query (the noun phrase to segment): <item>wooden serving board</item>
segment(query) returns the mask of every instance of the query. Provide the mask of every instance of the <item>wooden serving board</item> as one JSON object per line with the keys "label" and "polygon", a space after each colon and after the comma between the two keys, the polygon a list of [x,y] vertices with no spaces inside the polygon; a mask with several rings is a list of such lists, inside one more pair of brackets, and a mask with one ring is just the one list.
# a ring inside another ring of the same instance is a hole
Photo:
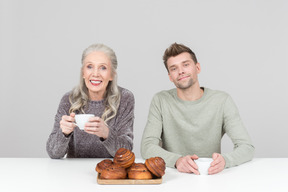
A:
{"label": "wooden serving board", "polygon": [[155,184],[161,184],[162,182],[162,176],[161,178],[153,179],[143,180],[127,179],[119,179],[115,180],[105,179],[100,179],[100,175],[98,172],[97,180],[98,184],[109,185],[138,185]]}

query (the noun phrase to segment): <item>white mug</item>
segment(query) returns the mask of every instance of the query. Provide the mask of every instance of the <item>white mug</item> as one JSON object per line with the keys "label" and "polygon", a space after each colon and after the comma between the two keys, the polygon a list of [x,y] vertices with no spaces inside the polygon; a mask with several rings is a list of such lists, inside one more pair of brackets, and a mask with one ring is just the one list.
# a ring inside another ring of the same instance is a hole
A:
{"label": "white mug", "polygon": [[211,158],[198,158],[198,159],[193,161],[197,164],[199,173],[201,174],[199,175],[208,175],[208,170],[211,164],[211,162],[214,160]]}
{"label": "white mug", "polygon": [[75,117],[75,121],[76,121],[75,125],[76,125],[80,128],[78,129],[84,130],[85,124],[86,123],[88,122],[90,118],[96,116],[93,114],[76,114]]}

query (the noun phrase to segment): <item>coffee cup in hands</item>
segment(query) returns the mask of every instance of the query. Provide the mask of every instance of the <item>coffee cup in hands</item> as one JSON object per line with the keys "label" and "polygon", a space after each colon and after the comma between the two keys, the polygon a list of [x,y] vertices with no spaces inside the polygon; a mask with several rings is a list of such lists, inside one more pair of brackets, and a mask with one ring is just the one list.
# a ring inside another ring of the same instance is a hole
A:
{"label": "coffee cup in hands", "polygon": [[75,116],[75,121],[76,121],[75,125],[76,125],[80,128],[78,129],[84,130],[85,124],[86,123],[88,122],[90,118],[96,116],[93,114],[78,114],[76,115]]}
{"label": "coffee cup in hands", "polygon": [[199,173],[201,174],[199,175],[208,175],[208,170],[211,164],[211,162],[214,160],[211,158],[198,158],[198,159],[193,161],[197,164]]}

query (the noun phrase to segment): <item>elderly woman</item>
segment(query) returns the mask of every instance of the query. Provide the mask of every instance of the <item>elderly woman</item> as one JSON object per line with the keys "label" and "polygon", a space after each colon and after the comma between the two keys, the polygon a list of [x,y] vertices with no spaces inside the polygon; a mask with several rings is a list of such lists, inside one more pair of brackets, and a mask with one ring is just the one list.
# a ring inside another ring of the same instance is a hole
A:
{"label": "elderly woman", "polygon": [[[117,86],[117,59],[114,51],[110,48],[102,44],[93,44],[84,50],[82,57],[82,65],[80,75],[80,84],[62,97],[55,119],[54,127],[47,142],[47,152],[51,158],[62,158],[67,154],[68,158],[88,157],[95,158],[105,158],[114,157],[116,151],[120,148],[124,148],[132,150],[133,144],[134,101],[134,95],[128,90]],[[75,114],[94,114],[96,117],[91,117],[85,125],[84,131],[79,129],[75,124]]]}

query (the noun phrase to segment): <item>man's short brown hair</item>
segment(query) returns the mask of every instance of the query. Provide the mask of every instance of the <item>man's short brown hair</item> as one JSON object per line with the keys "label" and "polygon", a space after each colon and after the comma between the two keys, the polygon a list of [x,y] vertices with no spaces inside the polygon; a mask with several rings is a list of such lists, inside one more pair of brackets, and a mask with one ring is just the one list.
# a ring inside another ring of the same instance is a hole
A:
{"label": "man's short brown hair", "polygon": [[170,48],[169,46],[165,51],[164,55],[163,56],[163,60],[166,68],[169,73],[169,71],[167,65],[167,61],[170,57],[174,57],[182,53],[186,52],[190,54],[192,59],[195,63],[195,64],[198,63],[197,60],[195,53],[188,47],[182,44],[179,44],[175,43],[171,45],[170,44]]}

